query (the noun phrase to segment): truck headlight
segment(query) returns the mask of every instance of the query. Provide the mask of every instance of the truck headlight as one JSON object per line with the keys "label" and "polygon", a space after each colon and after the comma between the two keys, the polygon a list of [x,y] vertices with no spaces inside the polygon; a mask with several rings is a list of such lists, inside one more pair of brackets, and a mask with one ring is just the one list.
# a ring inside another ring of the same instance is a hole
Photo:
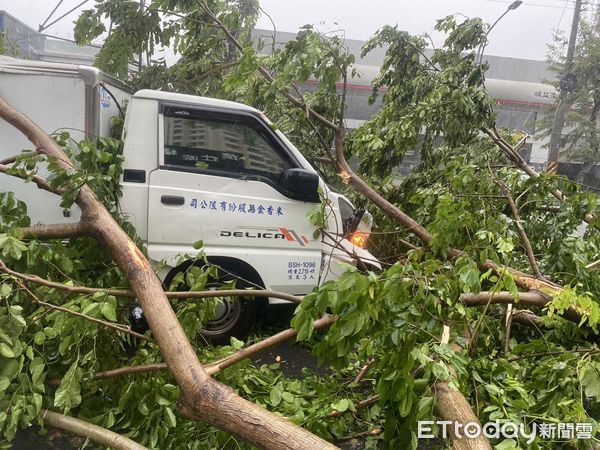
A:
{"label": "truck headlight", "polygon": [[369,233],[367,233],[357,230],[349,237],[349,241],[353,243],[356,246],[362,248],[366,248],[368,239],[369,237]]}

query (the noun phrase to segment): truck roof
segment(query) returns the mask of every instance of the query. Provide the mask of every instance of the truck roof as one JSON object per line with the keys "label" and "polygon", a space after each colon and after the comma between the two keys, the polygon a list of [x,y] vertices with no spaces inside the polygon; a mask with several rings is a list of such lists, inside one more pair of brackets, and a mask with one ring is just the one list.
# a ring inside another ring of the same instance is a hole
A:
{"label": "truck roof", "polygon": [[212,98],[189,95],[163,91],[145,89],[139,91],[134,94],[134,98],[141,98],[152,99],[169,102],[186,103],[191,105],[206,106],[215,108],[250,112],[263,115],[260,111],[250,106],[235,102]]}
{"label": "truck roof", "polygon": [[21,74],[40,75],[74,76],[79,77],[91,84],[106,83],[117,87],[127,92],[133,91],[127,84],[111,76],[106,74],[96,67],[83,65],[64,63],[50,62],[35,60],[29,60],[0,55],[0,72]]}

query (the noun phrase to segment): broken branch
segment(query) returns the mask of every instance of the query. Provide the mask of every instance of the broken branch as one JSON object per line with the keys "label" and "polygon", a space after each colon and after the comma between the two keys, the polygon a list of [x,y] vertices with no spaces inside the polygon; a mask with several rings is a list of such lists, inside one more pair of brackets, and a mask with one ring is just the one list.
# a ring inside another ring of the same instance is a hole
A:
{"label": "broken branch", "polygon": [[67,431],[74,434],[86,437],[101,445],[120,450],[147,450],[145,447],[128,438],[107,429],[73,417],[68,416],[47,410],[41,410],[42,418],[46,425]]}
{"label": "broken branch", "polygon": [[[14,271],[7,267],[4,262],[0,259],[0,271],[29,282],[64,291],[70,294],[90,294],[101,293],[118,297],[136,298],[136,294],[132,290],[116,288],[93,288],[81,286],[70,286],[62,283],[50,281],[35,275],[27,274]],[[164,292],[167,297],[173,299],[202,298],[229,297],[269,297],[283,299],[295,303],[299,303],[303,300],[301,298],[290,294],[267,290],[237,289],[231,290],[190,291]]]}
{"label": "broken branch", "polygon": [[24,238],[32,239],[32,238],[44,240],[47,239],[63,239],[81,237],[90,235],[91,231],[90,227],[85,222],[75,222],[77,223],[53,224],[47,224],[31,226],[32,227],[20,228]]}
{"label": "broken branch", "polygon": [[[53,189],[45,178],[39,175],[34,175],[28,180],[35,184],[41,189],[50,192],[54,194],[61,195],[63,191]],[[4,164],[0,164],[0,173],[4,173],[4,174],[18,178],[23,179],[23,178],[13,174],[9,173],[10,167]]]}
{"label": "broken branch", "polygon": [[534,276],[541,279],[545,279],[541,273],[529,239],[522,224],[522,222],[517,205],[511,194],[510,189],[505,183],[500,180],[495,179],[494,181],[498,184],[507,200],[513,214],[518,231],[532,269]]}
{"label": "broken branch", "polygon": [[115,330],[115,331],[128,334],[139,339],[145,340],[149,342],[154,343],[152,339],[131,330],[128,326],[117,324],[94,318],[90,316],[59,306],[48,303],[41,300],[19,280],[17,280],[17,284],[31,297],[34,302],[48,309],[63,312],[83,319],[100,325],[107,328]]}

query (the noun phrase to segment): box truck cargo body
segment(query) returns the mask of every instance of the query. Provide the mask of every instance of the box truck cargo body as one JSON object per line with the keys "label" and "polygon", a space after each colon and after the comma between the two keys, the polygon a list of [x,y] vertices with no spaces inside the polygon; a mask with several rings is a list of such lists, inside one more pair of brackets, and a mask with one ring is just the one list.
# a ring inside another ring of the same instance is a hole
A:
{"label": "box truck cargo body", "polygon": [[[129,90],[124,84],[93,67],[25,60],[0,55],[0,93],[5,100],[29,117],[48,133],[67,131],[77,143],[85,138],[92,139],[97,136],[109,136],[111,117],[119,115],[119,105],[130,96]],[[25,185],[22,181],[9,177],[4,177],[0,185],[4,191],[19,192],[22,197],[27,200],[29,214],[33,222],[55,223],[78,220],[76,208],[71,217],[64,218],[58,197],[46,192],[42,192],[30,183]],[[25,136],[4,121],[0,121],[0,133],[2,144],[2,150],[11,156],[25,149],[33,150],[32,145]]]}

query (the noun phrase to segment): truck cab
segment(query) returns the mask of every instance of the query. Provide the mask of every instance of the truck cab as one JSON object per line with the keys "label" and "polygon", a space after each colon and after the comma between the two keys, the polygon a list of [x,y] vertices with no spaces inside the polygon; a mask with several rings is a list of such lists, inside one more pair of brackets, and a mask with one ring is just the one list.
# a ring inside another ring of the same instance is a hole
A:
{"label": "truck cab", "polygon": [[[331,190],[320,178],[300,151],[256,109],[235,102],[143,89],[133,96],[128,106],[124,130],[124,163],[122,208],[145,242],[151,259],[168,263],[164,275],[166,283],[187,267],[176,264],[180,255],[192,253],[194,242],[201,240],[209,260],[251,284],[267,289],[302,296],[324,281],[336,278],[342,271],[340,262],[355,263],[353,255],[362,258],[367,265],[379,267],[377,260],[369,252],[347,240],[350,230],[344,228],[355,212],[348,200]],[[252,307],[241,302],[223,300],[212,323],[214,338],[224,334],[238,335],[236,321],[245,321],[253,315]],[[321,236],[308,218],[309,213],[321,200],[319,193],[328,200],[327,236]]]}

